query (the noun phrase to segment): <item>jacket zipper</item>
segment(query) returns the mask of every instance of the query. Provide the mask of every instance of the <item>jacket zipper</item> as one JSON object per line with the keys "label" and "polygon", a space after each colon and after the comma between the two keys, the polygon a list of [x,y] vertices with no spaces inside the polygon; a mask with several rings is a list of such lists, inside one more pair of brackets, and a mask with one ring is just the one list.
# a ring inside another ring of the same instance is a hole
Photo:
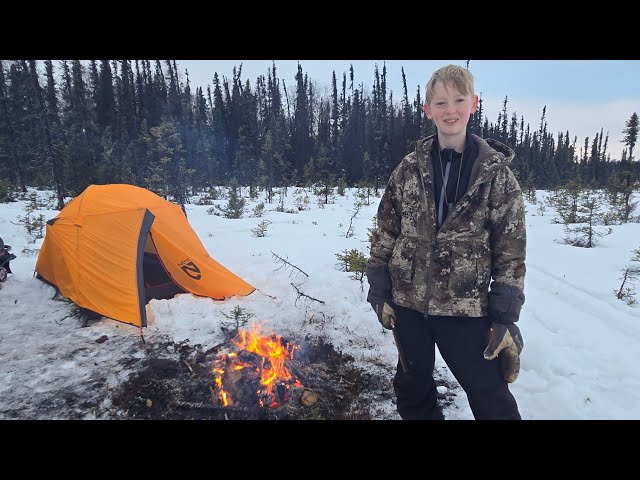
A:
{"label": "jacket zipper", "polygon": [[[423,315],[425,318],[428,314],[429,304],[431,296],[432,275],[433,265],[432,267],[433,258],[435,250],[435,236],[430,242],[431,254],[429,258],[431,259],[431,264],[427,266],[426,301]],[[428,207],[424,178],[421,170],[419,164],[417,164],[418,172],[419,173],[422,187],[423,199],[426,213],[429,211]],[[418,148],[416,144],[416,156],[419,160],[418,152]]]}
{"label": "jacket zipper", "polygon": [[[485,179],[479,182],[475,182],[467,191],[463,196],[455,205],[452,211],[448,212],[447,218],[446,218],[438,231],[441,231],[448,220],[454,216],[453,214],[463,209],[460,205],[462,205],[467,199],[467,197],[471,197],[476,189],[481,185],[486,183],[493,179],[497,174],[499,169],[496,169],[492,174]],[[425,195],[426,198],[426,192]]]}

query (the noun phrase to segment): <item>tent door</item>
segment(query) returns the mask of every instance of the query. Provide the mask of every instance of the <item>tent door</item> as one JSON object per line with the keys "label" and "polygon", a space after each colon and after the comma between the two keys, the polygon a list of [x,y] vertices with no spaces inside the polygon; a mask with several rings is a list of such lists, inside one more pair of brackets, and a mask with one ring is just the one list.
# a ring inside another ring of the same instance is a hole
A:
{"label": "tent door", "polygon": [[151,233],[149,233],[146,240],[144,251],[143,265],[145,297],[145,303],[152,299],[169,299],[180,293],[186,293],[188,292],[173,281],[163,264],[157,252]]}

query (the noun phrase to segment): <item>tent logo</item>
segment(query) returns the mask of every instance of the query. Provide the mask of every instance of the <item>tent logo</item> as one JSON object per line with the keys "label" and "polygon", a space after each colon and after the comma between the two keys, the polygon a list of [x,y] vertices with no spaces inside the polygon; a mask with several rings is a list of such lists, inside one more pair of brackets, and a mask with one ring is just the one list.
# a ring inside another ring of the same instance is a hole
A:
{"label": "tent logo", "polygon": [[200,271],[198,267],[194,264],[195,263],[188,258],[178,263],[183,272],[191,278],[196,280],[200,280],[202,276]]}

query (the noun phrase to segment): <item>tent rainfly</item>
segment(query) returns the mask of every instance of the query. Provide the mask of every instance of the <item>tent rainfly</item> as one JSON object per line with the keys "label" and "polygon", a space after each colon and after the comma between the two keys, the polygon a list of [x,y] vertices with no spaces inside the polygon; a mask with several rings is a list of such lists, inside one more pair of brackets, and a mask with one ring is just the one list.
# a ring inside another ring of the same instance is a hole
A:
{"label": "tent rainfly", "polygon": [[65,296],[81,307],[113,319],[137,326],[147,326],[145,305],[152,298],[170,298],[179,293],[188,293],[220,300],[236,295],[243,296],[252,293],[255,288],[211,258],[180,207],[143,188],[124,184],[91,185],[64,207],[58,215],[47,222],[45,239],[39,254],[35,270],[38,278],[54,286]]}

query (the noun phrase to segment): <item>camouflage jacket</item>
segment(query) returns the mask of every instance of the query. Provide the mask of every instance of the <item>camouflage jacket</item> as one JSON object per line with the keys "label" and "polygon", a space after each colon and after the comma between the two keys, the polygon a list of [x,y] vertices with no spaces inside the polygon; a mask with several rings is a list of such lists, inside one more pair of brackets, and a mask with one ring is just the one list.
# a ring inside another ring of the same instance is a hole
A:
{"label": "camouflage jacket", "polygon": [[493,321],[505,323],[517,321],[524,298],[526,230],[522,191],[509,166],[514,156],[513,150],[500,142],[472,135],[478,147],[478,155],[471,173],[468,190],[448,215],[440,229],[436,230],[436,206],[434,200],[433,163],[431,157],[432,136],[418,141],[415,151],[406,156],[392,174],[378,208],[377,227],[373,235],[367,274],[370,287],[368,301],[375,304],[389,299],[399,305],[432,315],[478,317],[489,315]]}

